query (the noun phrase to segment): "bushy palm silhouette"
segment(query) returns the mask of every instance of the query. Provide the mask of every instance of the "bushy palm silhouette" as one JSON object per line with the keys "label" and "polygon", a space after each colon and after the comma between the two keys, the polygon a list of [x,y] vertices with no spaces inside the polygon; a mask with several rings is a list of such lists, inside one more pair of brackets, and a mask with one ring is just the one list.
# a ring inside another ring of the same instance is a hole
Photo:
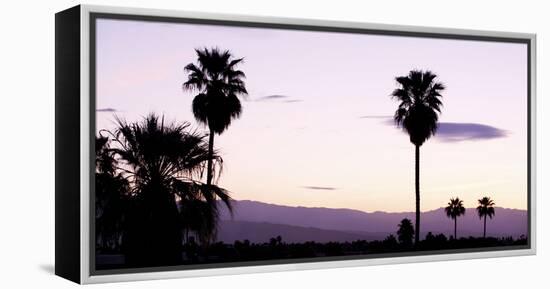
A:
{"label": "bushy palm silhouette", "polygon": [[198,223],[203,222],[202,218],[182,221],[182,216],[188,214],[187,210],[194,210],[201,213],[201,217],[207,216],[215,221],[218,213],[216,198],[220,198],[231,209],[229,193],[217,186],[204,184],[196,180],[200,178],[208,161],[212,161],[217,167],[221,168],[221,158],[215,154],[210,154],[204,135],[189,129],[189,124],[165,123],[163,118],[151,114],[139,122],[128,123],[124,120],[117,118],[117,129],[111,133],[114,142],[111,150],[117,158],[117,170],[129,181],[130,207],[128,211],[123,245],[128,264],[148,266],[178,264],[181,260],[182,230],[195,230],[201,236],[207,238],[213,234],[215,226],[211,224],[207,226]]}

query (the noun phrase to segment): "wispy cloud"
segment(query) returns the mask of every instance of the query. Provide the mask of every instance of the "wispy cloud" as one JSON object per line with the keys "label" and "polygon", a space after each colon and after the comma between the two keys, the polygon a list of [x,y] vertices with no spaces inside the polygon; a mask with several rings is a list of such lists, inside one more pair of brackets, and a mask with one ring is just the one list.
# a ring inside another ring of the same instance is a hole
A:
{"label": "wispy cloud", "polygon": [[95,112],[116,112],[119,110],[112,108],[100,108],[95,110],[97,111]]}
{"label": "wispy cloud", "polygon": [[286,103],[295,103],[302,102],[303,100],[295,98],[290,97],[292,96],[285,95],[276,94],[272,95],[269,95],[261,97],[254,99],[254,101],[262,102],[267,101],[278,101]]}
{"label": "wispy cloud", "polygon": [[302,186],[302,188],[313,190],[335,190],[338,188],[333,187],[317,186]]}
{"label": "wispy cloud", "polygon": [[263,101],[274,100],[278,100],[290,98],[290,96],[284,95],[275,94],[273,95],[269,95],[257,98],[256,97],[256,101]]}

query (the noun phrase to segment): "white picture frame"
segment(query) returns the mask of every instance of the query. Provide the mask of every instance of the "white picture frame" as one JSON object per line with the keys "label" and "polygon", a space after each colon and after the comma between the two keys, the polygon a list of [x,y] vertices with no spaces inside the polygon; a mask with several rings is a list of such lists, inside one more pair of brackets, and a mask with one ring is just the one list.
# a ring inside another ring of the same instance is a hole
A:
{"label": "white picture frame", "polygon": [[[536,85],[536,34],[437,28],[319,20],[217,14],[149,9],[87,5],[81,5],[57,13],[56,30],[56,213],[56,274],[81,284],[187,277],[198,277],[231,274],[236,274],[376,265],[513,256],[532,255],[536,254]],[[93,15],[115,14],[125,19],[147,19],[155,21],[178,21],[177,19],[224,22],[240,25],[303,28],[327,31],[361,31],[365,33],[375,32],[386,35],[402,35],[441,38],[503,41],[513,39],[527,43],[529,56],[528,84],[529,88],[529,181],[529,244],[528,248],[508,250],[486,250],[475,252],[460,252],[427,254],[417,253],[412,256],[399,256],[315,262],[290,262],[286,264],[264,264],[260,265],[181,270],[126,271],[121,273],[95,274],[90,265],[92,256],[90,177],[92,170],[91,130],[95,109],[90,106],[93,90],[91,83],[93,54],[90,50]],[[75,172],[70,179],[66,177],[67,170]],[[73,130],[77,135],[67,133],[67,127]],[[79,100],[75,102],[74,92],[78,92]],[[78,71],[78,79],[74,78],[74,71]],[[74,196],[76,189],[79,196]],[[68,150],[73,153],[64,154]]]}

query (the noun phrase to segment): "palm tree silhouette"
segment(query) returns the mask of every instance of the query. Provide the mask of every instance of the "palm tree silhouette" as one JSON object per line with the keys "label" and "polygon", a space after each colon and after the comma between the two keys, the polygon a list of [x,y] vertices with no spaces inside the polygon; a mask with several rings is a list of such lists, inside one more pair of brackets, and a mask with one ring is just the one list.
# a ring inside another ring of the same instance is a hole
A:
{"label": "palm tree silhouette", "polygon": [[96,155],[95,162],[96,167],[95,176],[95,218],[96,240],[96,249],[119,250],[120,242],[120,238],[123,232],[124,217],[126,209],[127,193],[129,186],[127,180],[116,171],[116,162],[114,154],[110,148],[110,142],[109,138],[100,134],[95,140],[95,151]]}
{"label": "palm tree silhouette", "polygon": [[411,220],[407,218],[406,218],[402,220],[398,226],[399,228],[397,232],[399,242],[404,246],[407,247],[411,247],[413,243],[412,244],[414,233],[414,229]]}
{"label": "palm tree silhouette", "polygon": [[488,197],[482,197],[484,198],[478,200],[479,205],[476,209],[478,214],[481,220],[482,216],[484,219],[484,223],[483,238],[487,237],[486,236],[486,220],[488,215],[491,220],[494,215],[495,215],[495,211],[494,206],[495,204],[493,200]]}
{"label": "palm tree silhouette", "polygon": [[434,81],[437,76],[429,71],[411,70],[407,76],[395,77],[399,87],[392,92],[391,96],[399,101],[399,106],[395,113],[394,118],[397,125],[402,127],[408,134],[410,138],[410,142],[415,145],[415,186],[416,208],[415,237],[415,243],[419,243],[420,229],[420,186],[419,182],[420,168],[419,164],[420,154],[419,148],[429,138],[436,133],[438,127],[437,123],[442,104],[441,99],[441,93],[445,88],[442,83]]}
{"label": "palm tree silhouette", "polygon": [[130,183],[129,192],[132,197],[131,208],[127,216],[128,222],[123,242],[128,264],[147,266],[170,265],[181,263],[182,231],[186,227],[182,224],[177,199],[181,202],[192,200],[206,202],[212,215],[217,215],[217,196],[230,208],[230,197],[226,191],[213,185],[207,185],[196,181],[202,174],[206,163],[211,160],[216,166],[221,168],[221,158],[215,154],[209,154],[205,136],[189,129],[190,124],[164,123],[164,118],[160,118],[154,114],[150,114],[140,122],[128,123],[124,120],[117,118],[117,129],[112,133],[114,145],[111,150],[117,155],[117,168]]}
{"label": "palm tree silhouette", "polygon": [[456,241],[457,235],[457,218],[460,216],[465,214],[465,209],[463,205],[463,201],[461,200],[457,197],[458,198],[451,198],[449,203],[447,207],[445,207],[446,216],[454,220],[454,238]]}
{"label": "palm tree silhouette", "polygon": [[[222,134],[230,125],[232,120],[240,116],[242,109],[238,96],[246,96],[247,92],[244,81],[245,73],[235,68],[243,62],[243,58],[234,58],[232,54],[227,50],[221,52],[218,48],[206,49],[195,49],[197,57],[197,64],[191,63],[184,68],[188,75],[188,79],[183,85],[183,89],[189,91],[198,91],[198,93],[194,98],[192,105],[192,109],[195,119],[199,122],[208,126],[209,130],[209,155],[213,156],[214,134]],[[207,171],[207,185],[211,185],[213,176],[212,169],[212,161],[209,161]]]}
{"label": "palm tree silhouette", "polygon": [[187,194],[181,195],[178,204],[182,223],[186,236],[186,243],[189,243],[190,234],[194,234],[200,243],[207,244],[216,239],[219,214],[217,202],[215,197],[219,197],[232,215],[232,208],[231,199],[227,191],[214,185],[210,185],[208,189],[206,184],[188,184]]}

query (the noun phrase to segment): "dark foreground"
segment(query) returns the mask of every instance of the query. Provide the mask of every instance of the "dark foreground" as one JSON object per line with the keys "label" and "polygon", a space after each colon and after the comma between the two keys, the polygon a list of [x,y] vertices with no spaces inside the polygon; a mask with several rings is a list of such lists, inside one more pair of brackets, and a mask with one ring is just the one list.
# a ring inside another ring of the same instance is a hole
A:
{"label": "dark foreground", "polygon": [[[528,245],[527,238],[523,236],[517,239],[511,238],[476,238],[472,237],[455,239],[447,237],[441,234],[437,235],[428,234],[426,238],[419,242],[418,246],[400,243],[392,234],[382,241],[366,241],[362,240],[341,243],[337,242],[321,243],[312,242],[300,243],[285,243],[280,237],[274,238],[265,243],[251,243],[247,240],[243,241],[237,241],[233,244],[227,244],[220,242],[205,246],[197,245],[192,241],[182,247],[181,262],[172,265],[195,265],[219,263],[261,261],[292,259],[298,259],[322,257],[337,257],[346,256],[350,257],[363,255],[395,253],[409,253],[418,252],[418,256],[424,253],[438,253],[432,251],[449,250],[463,250],[488,248],[487,250],[502,248]],[[134,265],[125,263],[125,257],[123,253],[114,251],[108,252],[99,250],[96,259],[96,270],[115,269],[124,269],[144,267],[150,267],[145,265]]]}

